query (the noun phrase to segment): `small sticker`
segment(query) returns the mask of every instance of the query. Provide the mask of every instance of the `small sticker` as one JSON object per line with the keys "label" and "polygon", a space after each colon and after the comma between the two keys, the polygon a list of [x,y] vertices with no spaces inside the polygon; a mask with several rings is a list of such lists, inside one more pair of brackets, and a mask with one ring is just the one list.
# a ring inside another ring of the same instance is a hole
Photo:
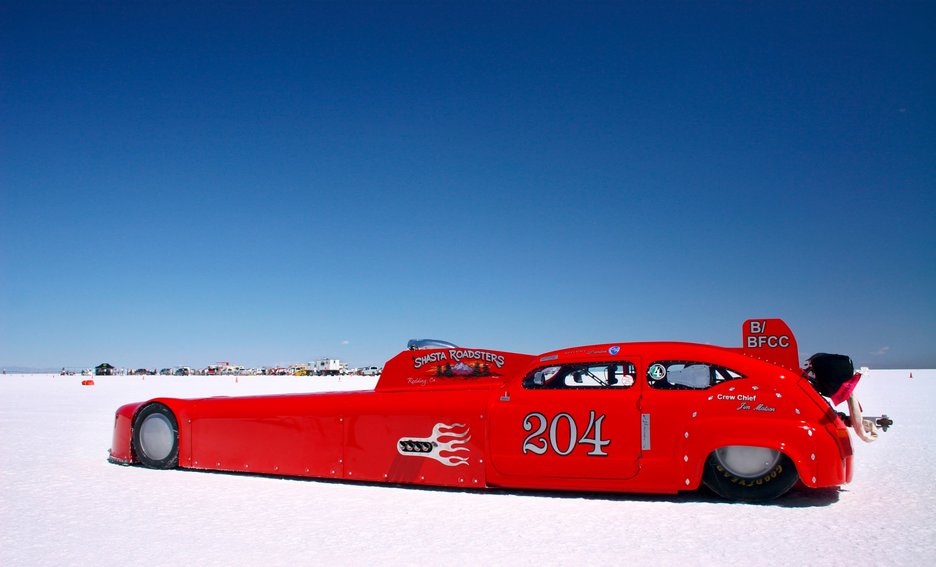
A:
{"label": "small sticker", "polygon": [[620,347],[618,346],[613,346],[608,349],[609,354],[613,356],[616,355],[620,352]]}
{"label": "small sticker", "polygon": [[660,380],[666,378],[666,368],[661,364],[653,364],[648,370],[648,374],[651,379],[656,380]]}

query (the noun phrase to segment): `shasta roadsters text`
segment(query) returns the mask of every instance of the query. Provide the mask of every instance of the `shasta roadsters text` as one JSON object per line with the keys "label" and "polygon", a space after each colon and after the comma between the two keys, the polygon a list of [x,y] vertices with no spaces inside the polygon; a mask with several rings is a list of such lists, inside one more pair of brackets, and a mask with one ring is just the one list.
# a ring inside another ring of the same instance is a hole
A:
{"label": "shasta roadsters text", "polygon": [[427,364],[435,363],[447,360],[458,362],[465,360],[475,360],[494,364],[499,368],[503,366],[504,362],[504,356],[489,352],[474,350],[461,350],[451,349],[447,351],[437,351],[418,357],[414,357],[414,368],[418,369]]}

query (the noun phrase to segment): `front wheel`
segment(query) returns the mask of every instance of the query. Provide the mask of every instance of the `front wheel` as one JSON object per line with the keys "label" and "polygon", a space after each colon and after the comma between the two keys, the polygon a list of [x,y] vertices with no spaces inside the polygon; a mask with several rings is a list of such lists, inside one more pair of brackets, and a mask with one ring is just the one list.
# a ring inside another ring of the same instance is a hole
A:
{"label": "front wheel", "polygon": [[777,498],[792,488],[799,478],[795,466],[790,458],[778,451],[762,447],[742,446],[726,446],[718,449],[711,454],[706,463],[703,481],[712,491],[726,499],[748,501],[761,501]]}
{"label": "front wheel", "polygon": [[153,403],[141,408],[134,420],[132,432],[132,444],[134,452],[140,462],[148,468],[166,469],[175,468],[178,463],[178,428],[177,421],[172,411],[165,405],[158,403]]}

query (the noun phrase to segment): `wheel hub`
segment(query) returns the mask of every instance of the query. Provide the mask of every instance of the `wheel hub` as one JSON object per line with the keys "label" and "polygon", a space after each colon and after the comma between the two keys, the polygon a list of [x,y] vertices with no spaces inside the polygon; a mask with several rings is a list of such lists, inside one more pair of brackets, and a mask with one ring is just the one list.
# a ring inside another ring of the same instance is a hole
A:
{"label": "wheel hub", "polygon": [[781,457],[781,452],[766,448],[749,446],[729,446],[716,449],[716,455],[719,463],[729,472],[736,476],[744,478],[755,478],[768,473],[777,465]]}

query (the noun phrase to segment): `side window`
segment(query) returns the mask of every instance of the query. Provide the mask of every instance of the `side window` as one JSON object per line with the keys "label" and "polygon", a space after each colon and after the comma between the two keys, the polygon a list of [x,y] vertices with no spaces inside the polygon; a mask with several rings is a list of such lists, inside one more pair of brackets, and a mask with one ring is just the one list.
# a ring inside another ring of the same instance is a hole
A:
{"label": "side window", "polygon": [[525,388],[555,388],[558,382],[556,378],[561,368],[560,366],[550,366],[545,368],[537,369],[525,377],[523,384]]}
{"label": "side window", "polygon": [[538,368],[526,376],[523,381],[524,388],[533,389],[575,389],[598,388],[627,388],[635,384],[636,370],[632,363],[625,361],[615,361],[598,363],[581,363]]}
{"label": "side window", "polygon": [[655,389],[705,389],[727,380],[743,378],[742,374],[721,366],[705,363],[690,361],[664,361],[655,362],[648,367],[647,374],[647,380],[650,386]]}

